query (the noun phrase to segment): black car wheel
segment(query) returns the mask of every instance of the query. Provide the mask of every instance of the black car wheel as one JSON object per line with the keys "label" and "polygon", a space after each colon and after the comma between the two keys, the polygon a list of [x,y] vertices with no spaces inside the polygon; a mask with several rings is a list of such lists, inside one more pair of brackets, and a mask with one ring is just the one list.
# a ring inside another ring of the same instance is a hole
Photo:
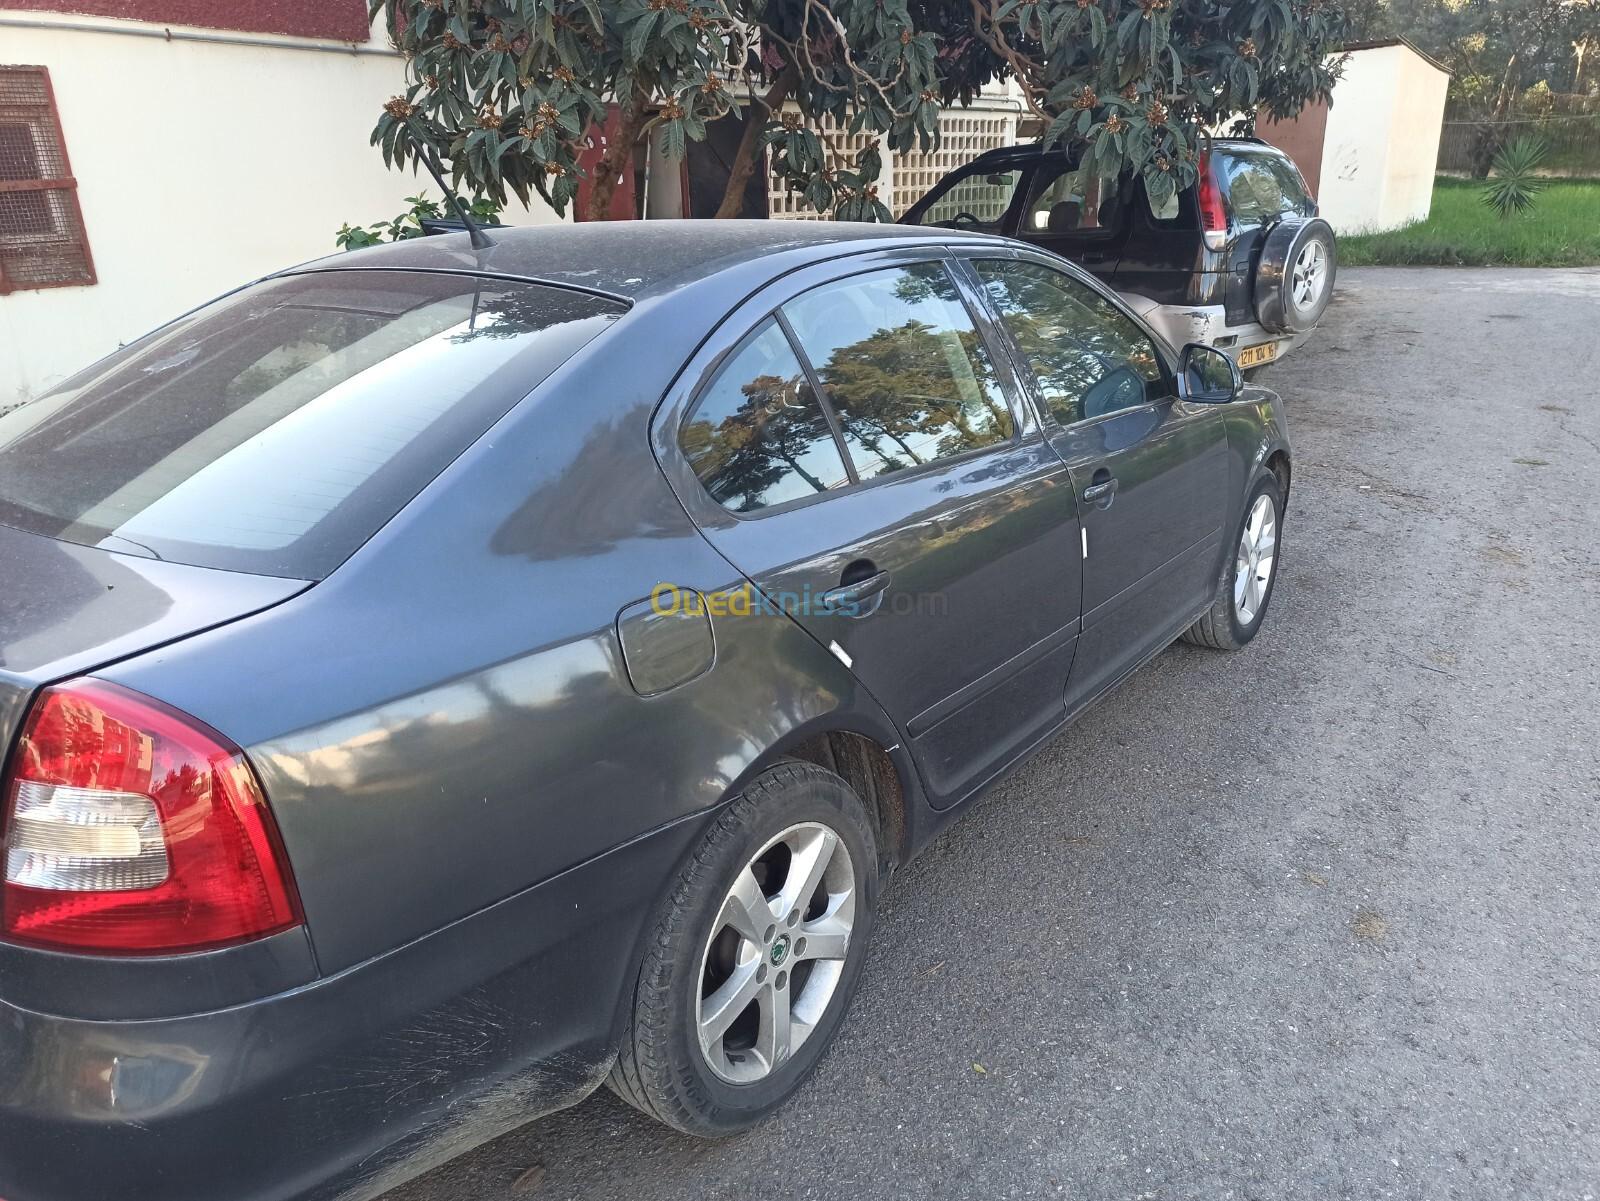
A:
{"label": "black car wheel", "polygon": [[1337,273],[1336,241],[1331,227],[1321,218],[1290,218],[1279,223],[1269,231],[1263,244],[1255,282],[1255,301],[1258,320],[1264,328],[1273,333],[1304,333],[1315,327],[1331,302]]}
{"label": "black car wheel", "polygon": [[787,1101],[821,1059],[846,1011],[862,966],[876,906],[877,858],[874,834],[861,802],[841,778],[811,764],[785,763],[761,775],[718,819],[686,867],[665,905],[642,965],[630,1021],[608,1085],[637,1109],[686,1133],[704,1136],[730,1135],[757,1123]]}
{"label": "black car wheel", "polygon": [[1182,635],[1184,641],[1216,649],[1239,650],[1256,635],[1264,619],[1276,579],[1283,508],[1283,495],[1276,477],[1264,472],[1249,496],[1231,553],[1227,559],[1212,608]]}

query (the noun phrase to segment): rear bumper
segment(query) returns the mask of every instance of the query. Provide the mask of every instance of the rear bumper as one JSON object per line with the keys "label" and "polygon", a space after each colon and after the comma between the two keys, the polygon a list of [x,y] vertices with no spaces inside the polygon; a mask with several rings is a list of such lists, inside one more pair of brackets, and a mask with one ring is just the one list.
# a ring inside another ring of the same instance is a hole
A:
{"label": "rear bumper", "polygon": [[1278,346],[1278,356],[1282,357],[1306,338],[1307,334],[1271,333],[1256,322],[1229,326],[1224,306],[1137,305],[1138,297],[1124,297],[1134,304],[1142,317],[1176,349],[1194,342],[1217,347],[1233,354],[1245,348],[1276,342]]}
{"label": "rear bumper", "polygon": [[657,899],[704,816],[656,832],[427,938],[330,978],[268,999],[189,1017],[137,1022],[88,1021],[47,1016],[0,1002],[0,1196],[11,1201],[309,1201],[313,1198],[367,1199],[510,1128],[580,1100],[604,1080],[613,1060],[616,1019]]}

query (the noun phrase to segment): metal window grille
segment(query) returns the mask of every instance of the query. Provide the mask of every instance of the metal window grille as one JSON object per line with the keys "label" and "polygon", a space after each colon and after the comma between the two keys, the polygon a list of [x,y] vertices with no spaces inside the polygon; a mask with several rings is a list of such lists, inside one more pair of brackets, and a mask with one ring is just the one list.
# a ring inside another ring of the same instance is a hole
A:
{"label": "metal window grille", "polygon": [[1017,113],[1013,111],[974,109],[946,110],[940,115],[941,141],[938,149],[930,153],[917,152],[896,155],[893,163],[894,201],[890,206],[897,216],[923,197],[941,178],[989,150],[1014,144],[1017,140]]}
{"label": "metal window grille", "polygon": [[[944,175],[988,150],[1016,143],[1018,115],[1012,111],[976,108],[944,111],[941,115],[941,145],[930,154],[918,151],[897,154],[883,149],[884,171],[880,181],[879,199],[897,216],[926,193]],[[799,194],[786,192],[780,179],[775,175],[769,178],[769,216],[779,219],[819,219],[819,215],[805,206]],[[863,149],[871,134],[840,135],[831,121],[824,124],[829,144],[850,157]]]}
{"label": "metal window grille", "polygon": [[[821,220],[825,217],[806,205],[801,193],[787,190],[780,176],[774,173],[769,176],[768,188],[769,200],[769,216],[774,219]],[[846,132],[844,127],[830,118],[825,118],[819,127],[827,146],[838,154],[843,162],[848,163],[863,150],[874,135],[863,131],[855,134]],[[889,174],[886,152],[884,180],[880,182],[880,194]],[[799,112],[792,104],[788,111]]]}
{"label": "metal window grille", "polygon": [[94,284],[96,280],[78,199],[47,69],[35,66],[0,66],[0,295],[19,290]]}

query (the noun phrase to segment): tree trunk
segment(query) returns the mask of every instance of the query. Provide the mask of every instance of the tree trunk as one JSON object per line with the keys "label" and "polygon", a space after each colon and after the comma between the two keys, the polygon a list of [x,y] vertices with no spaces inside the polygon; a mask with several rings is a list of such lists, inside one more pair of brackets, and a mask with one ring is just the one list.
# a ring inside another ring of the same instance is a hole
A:
{"label": "tree trunk", "polygon": [[1493,161],[1499,149],[1499,126],[1483,123],[1474,128],[1471,150],[1470,173],[1473,180],[1484,180],[1488,177]]}
{"label": "tree trunk", "polygon": [[1488,178],[1494,159],[1506,141],[1504,123],[1509,115],[1517,90],[1515,86],[1521,55],[1514,51],[1509,59],[1488,121],[1479,126],[1475,134],[1472,163],[1472,177],[1479,180]]}
{"label": "tree trunk", "polygon": [[745,189],[757,165],[759,140],[763,127],[765,114],[778,111],[787,99],[797,80],[797,74],[793,66],[785,66],[759,105],[753,100],[746,108],[744,128],[736,157],[732,165],[724,196],[715,215],[718,220],[736,218],[742,215]]}
{"label": "tree trunk", "polygon": [[594,168],[593,181],[585,213],[585,221],[611,220],[610,209],[620,175],[633,152],[641,131],[647,120],[646,99],[642,92],[635,88],[630,101],[619,109],[614,133],[610,135],[606,149]]}
{"label": "tree trunk", "polygon": [[1517,74],[1520,63],[1520,52],[1513,52],[1508,61],[1492,116],[1493,121],[1501,122],[1507,119],[1517,91],[1516,86]]}

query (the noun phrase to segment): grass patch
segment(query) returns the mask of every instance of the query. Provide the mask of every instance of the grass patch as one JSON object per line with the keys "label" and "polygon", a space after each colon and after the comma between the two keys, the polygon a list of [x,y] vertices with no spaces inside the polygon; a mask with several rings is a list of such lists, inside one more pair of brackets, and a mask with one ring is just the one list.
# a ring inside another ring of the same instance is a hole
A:
{"label": "grass patch", "polygon": [[1552,266],[1559,267],[1600,265],[1600,180],[1552,180],[1539,195],[1531,214],[1503,219],[1481,203],[1482,183],[1440,176],[1436,182],[1429,219],[1392,232],[1339,238],[1340,265]]}

